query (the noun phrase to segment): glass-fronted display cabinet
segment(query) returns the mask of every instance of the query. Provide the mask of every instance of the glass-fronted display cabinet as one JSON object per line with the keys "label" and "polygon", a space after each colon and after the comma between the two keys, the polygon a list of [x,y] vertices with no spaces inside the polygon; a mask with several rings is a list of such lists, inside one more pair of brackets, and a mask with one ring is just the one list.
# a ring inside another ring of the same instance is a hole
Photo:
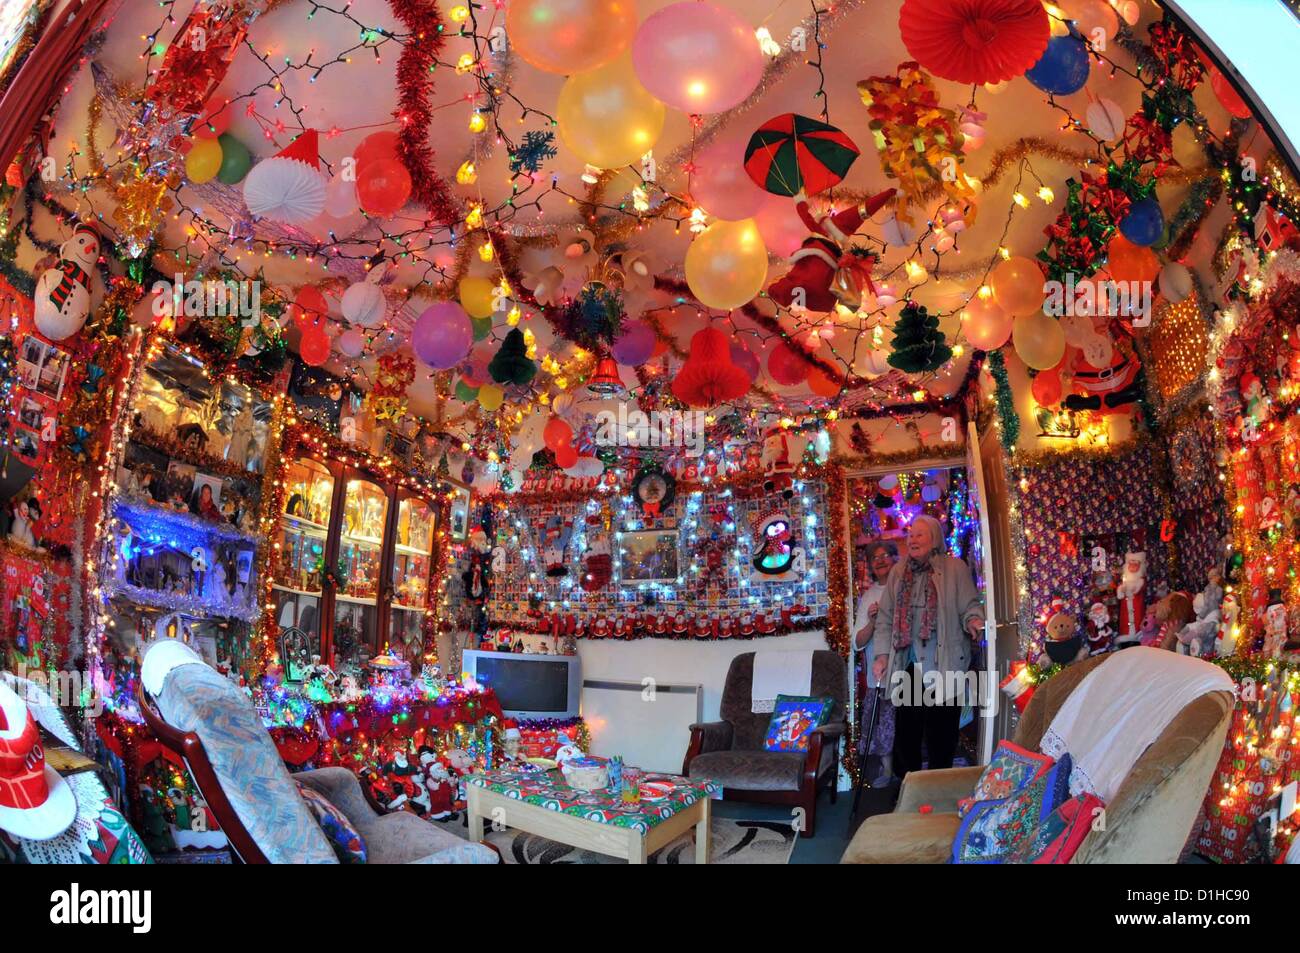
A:
{"label": "glass-fronted display cabinet", "polygon": [[319,644],[323,614],[324,572],[327,565],[330,523],[333,510],[336,480],[329,468],[315,460],[304,458],[293,461],[286,469],[285,505],[280,520],[280,551],[273,583],[276,605],[276,617],[281,630],[296,626]]}
{"label": "glass-fronted display cabinet", "polygon": [[385,536],[388,527],[389,493],[384,487],[355,475],[346,480],[338,547],[339,587],[335,602],[334,649],[342,663],[361,662],[361,653],[374,654],[383,647],[378,644],[380,598]]}
{"label": "glass-fronted display cabinet", "polygon": [[393,550],[392,575],[392,597],[388,641],[392,650],[417,666],[422,649],[422,622],[428,607],[428,584],[433,551],[434,511],[430,505],[418,497],[404,496],[399,502]]}

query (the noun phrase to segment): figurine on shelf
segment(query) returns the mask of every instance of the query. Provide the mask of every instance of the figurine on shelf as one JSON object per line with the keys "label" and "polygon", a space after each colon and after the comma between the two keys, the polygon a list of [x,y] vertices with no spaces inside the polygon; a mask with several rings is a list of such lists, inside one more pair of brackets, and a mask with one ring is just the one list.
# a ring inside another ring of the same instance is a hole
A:
{"label": "figurine on shelf", "polygon": [[1145,603],[1146,597],[1143,591],[1146,583],[1147,565],[1146,553],[1140,550],[1126,553],[1121,581],[1116,587],[1116,595],[1119,601],[1119,632],[1115,639],[1115,644],[1135,644],[1139,638],[1139,629],[1145,613]]}
{"label": "figurine on shelf", "polygon": [[12,508],[13,520],[8,535],[9,540],[24,548],[40,552],[45,551],[38,544],[36,533],[36,526],[41,516],[40,501],[34,496],[15,503]]}
{"label": "figurine on shelf", "polygon": [[1215,654],[1221,657],[1231,656],[1235,653],[1237,640],[1237,624],[1240,608],[1238,600],[1236,595],[1230,593],[1224,596],[1221,605],[1221,621],[1217,637],[1215,641]]}

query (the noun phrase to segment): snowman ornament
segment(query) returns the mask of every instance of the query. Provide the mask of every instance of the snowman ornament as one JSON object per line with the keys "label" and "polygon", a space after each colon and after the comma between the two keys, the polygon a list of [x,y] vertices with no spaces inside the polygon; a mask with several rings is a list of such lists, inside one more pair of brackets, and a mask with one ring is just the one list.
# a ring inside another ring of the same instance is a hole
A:
{"label": "snowman ornament", "polygon": [[39,332],[51,341],[61,341],[77,333],[84,326],[89,313],[91,301],[90,278],[99,257],[101,244],[98,232],[91,225],[83,223],[77,226],[71,238],[60,247],[58,265],[44,272],[39,280],[34,293],[34,321]]}

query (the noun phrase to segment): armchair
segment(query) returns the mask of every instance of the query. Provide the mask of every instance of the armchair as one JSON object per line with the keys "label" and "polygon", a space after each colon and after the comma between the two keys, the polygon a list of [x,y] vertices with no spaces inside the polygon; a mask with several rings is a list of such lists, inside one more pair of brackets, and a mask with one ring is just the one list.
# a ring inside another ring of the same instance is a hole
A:
{"label": "armchair", "polygon": [[247,698],[228,680],[210,668],[185,644],[171,640],[154,644],[146,654],[136,698],[147,725],[164,747],[182,759],[229,841],[234,855],[244,863],[338,863],[334,853],[297,791],[295,779],[319,792],[344,813],[367,843],[368,863],[497,863],[500,857],[492,847],[471,843],[408,812],[382,813],[368,799],[357,778],[345,768],[323,768],[290,775]]}
{"label": "armchair", "polygon": [[[1173,863],[1179,856],[1210,784],[1230,723],[1234,700],[1228,692],[1213,692],[1188,703],[1134,764],[1106,809],[1106,829],[1091,831],[1074,856],[1072,863]],[[840,863],[946,863],[959,825],[957,800],[970,796],[984,768],[979,766],[912,772],[905,777],[895,812],[867,818],[857,830]],[[1038,688],[1017,725],[1014,743],[1037,751],[1042,737],[1063,704],[1088,673],[1101,664],[1124,664],[1133,658],[1126,651],[1076,662]],[[920,813],[921,805],[930,805],[930,812]]]}
{"label": "armchair", "polygon": [[804,809],[805,823],[800,836],[809,837],[815,834],[816,802],[819,791],[829,785],[832,804],[836,799],[840,741],[845,731],[847,680],[845,662],[836,652],[823,650],[814,653],[810,694],[834,698],[834,707],[829,721],[812,733],[807,753],[764,751],[763,743],[771,715],[752,712],[753,652],[740,654],[731,661],[722,697],[719,721],[694,724],[682,772],[687,777],[712,779],[722,785],[724,800],[793,805]]}

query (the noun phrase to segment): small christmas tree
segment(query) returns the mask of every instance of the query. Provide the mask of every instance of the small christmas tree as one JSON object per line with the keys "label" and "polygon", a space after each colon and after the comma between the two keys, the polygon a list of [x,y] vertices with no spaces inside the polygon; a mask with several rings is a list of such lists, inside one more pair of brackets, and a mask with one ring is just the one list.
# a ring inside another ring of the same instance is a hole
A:
{"label": "small christmas tree", "polygon": [[934,371],[951,359],[952,351],[939,327],[938,319],[928,314],[925,307],[909,302],[903,308],[894,329],[894,336],[888,362],[891,366],[908,373],[918,373]]}
{"label": "small christmas tree", "polygon": [[506,384],[527,385],[536,374],[536,365],[527,355],[527,347],[523,334],[517,327],[508,333],[499,350],[489,364],[488,370],[493,380],[499,383]]}

